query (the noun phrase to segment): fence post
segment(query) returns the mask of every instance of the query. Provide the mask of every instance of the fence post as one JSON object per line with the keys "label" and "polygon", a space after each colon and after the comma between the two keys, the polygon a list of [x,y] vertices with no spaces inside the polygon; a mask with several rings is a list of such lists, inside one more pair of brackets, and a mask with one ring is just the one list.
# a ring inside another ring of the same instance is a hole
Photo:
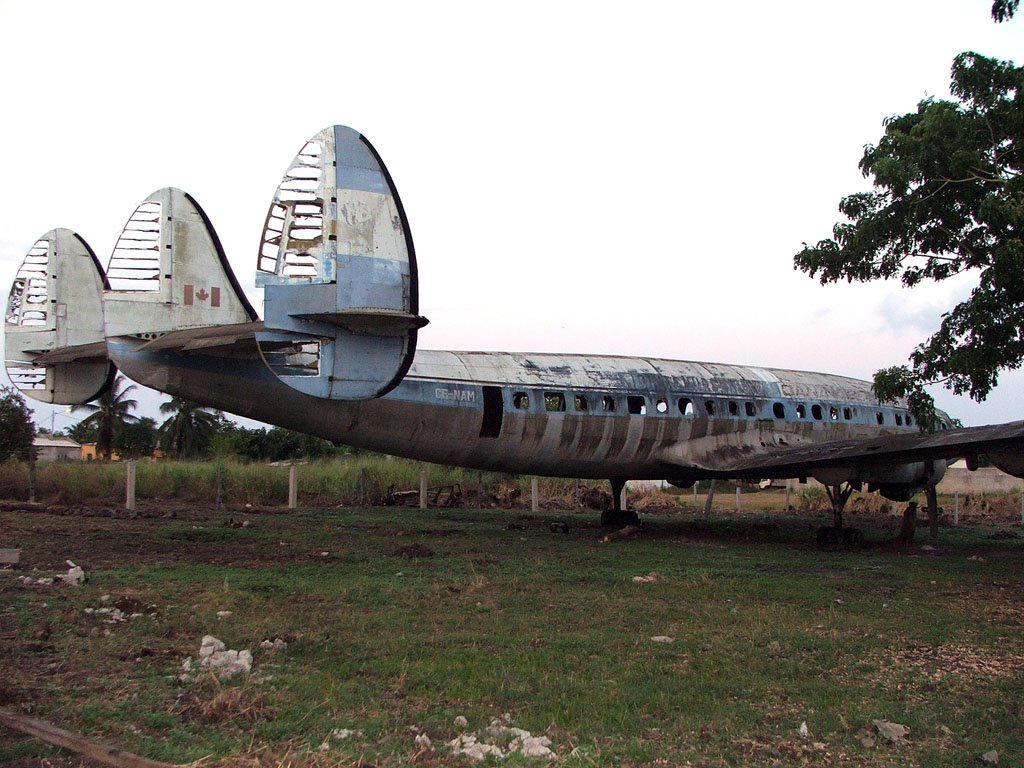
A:
{"label": "fence post", "polygon": [[221,511],[223,500],[223,467],[218,464],[216,474],[216,487],[215,491],[216,497],[216,510]]}
{"label": "fence post", "polygon": [[694,482],[692,489],[693,505],[696,506],[697,502],[697,493],[699,482]]}
{"label": "fence post", "polygon": [[37,457],[35,448],[34,446],[29,449],[28,457],[29,503],[35,503],[37,495],[37,476],[36,472],[37,468],[36,463]]}
{"label": "fence post", "polygon": [[425,469],[421,469],[420,474],[420,491],[419,495],[420,509],[427,509],[427,474]]}
{"label": "fence post", "polygon": [[959,494],[958,492],[954,494],[954,503],[953,522],[954,526],[958,526],[959,510]]}
{"label": "fence post", "polygon": [[126,510],[130,511],[134,511],[136,506],[136,463],[133,459],[126,462],[127,475],[126,488]]}
{"label": "fence post", "polygon": [[736,488],[736,509],[737,513],[741,511],[741,490],[738,485]]}
{"label": "fence post", "polygon": [[534,514],[539,511],[539,485],[537,476],[531,479],[531,510]]}
{"label": "fence post", "polygon": [[704,512],[705,516],[711,513],[715,489],[715,480],[709,480],[709,486],[705,504]]}
{"label": "fence post", "polygon": [[289,465],[289,478],[288,501],[288,509],[295,509],[297,506],[297,466],[294,462]]}
{"label": "fence post", "polygon": [[790,510],[791,504],[792,483],[790,479],[787,479],[786,484],[785,512]]}

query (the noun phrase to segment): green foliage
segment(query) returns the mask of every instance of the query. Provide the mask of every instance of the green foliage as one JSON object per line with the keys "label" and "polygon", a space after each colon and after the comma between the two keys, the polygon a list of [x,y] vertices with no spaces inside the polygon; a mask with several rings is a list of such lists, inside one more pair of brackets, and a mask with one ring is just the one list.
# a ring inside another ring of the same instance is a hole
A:
{"label": "green foliage", "polygon": [[222,421],[221,414],[192,401],[173,396],[169,402],[161,404],[160,413],[170,415],[159,428],[159,438],[161,446],[169,455],[178,458],[192,458],[208,454],[215,436]]}
{"label": "green foliage", "polygon": [[939,329],[910,355],[910,366],[880,372],[879,397],[906,396],[924,408],[923,384],[937,383],[981,401],[997,383],[999,370],[1019,367],[1024,359],[1024,204],[1024,68],[969,52],[958,55],[953,63],[951,91],[959,102],[923,99],[916,112],[889,118],[879,144],[866,147],[860,166],[865,176],[873,178],[874,190],[844,197],[838,208],[849,220],[835,224],[832,238],[804,248],[795,258],[795,266],[824,283],[899,278],[908,289],[925,280],[941,281],[966,272],[978,274],[978,284],[969,297],[943,316]]}
{"label": "green foliage", "polygon": [[151,456],[157,445],[157,426],[154,419],[147,417],[141,417],[137,421],[125,424],[115,438],[114,443],[114,448],[123,459],[132,459]]}
{"label": "green foliage", "polygon": [[[107,391],[94,403],[88,403],[74,406],[71,412],[86,411],[90,414],[78,425],[70,431],[72,435],[89,431],[93,433],[97,449],[97,454],[106,459],[110,459],[115,446],[115,442],[127,425],[138,419],[131,413],[137,406],[137,401],[126,396],[137,388],[134,384],[124,387],[126,380],[123,376],[117,376]],[[79,440],[75,437],[78,442],[92,442],[92,440]]]}
{"label": "green foliage", "polygon": [[275,427],[268,430],[263,428],[249,429],[225,420],[213,441],[212,450],[216,456],[230,456],[253,461],[287,461],[299,459],[318,459],[350,453],[351,449],[345,446],[336,446],[327,440],[281,428]]}
{"label": "green foliage", "polygon": [[1013,17],[1019,5],[1019,0],[994,0],[991,11],[992,18],[997,22],[1003,22]]}
{"label": "green foliage", "polygon": [[31,413],[22,394],[12,387],[0,387],[0,462],[13,458],[26,460],[31,452],[35,429]]}

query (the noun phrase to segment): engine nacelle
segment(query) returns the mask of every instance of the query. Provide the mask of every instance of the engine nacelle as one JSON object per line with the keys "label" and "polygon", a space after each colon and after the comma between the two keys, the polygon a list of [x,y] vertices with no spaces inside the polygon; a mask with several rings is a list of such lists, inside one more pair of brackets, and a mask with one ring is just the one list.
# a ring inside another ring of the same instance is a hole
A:
{"label": "engine nacelle", "polygon": [[826,485],[839,485],[843,483],[866,483],[869,490],[878,491],[884,497],[893,501],[905,501],[921,490],[937,485],[943,477],[947,466],[946,460],[934,460],[863,468],[853,467],[836,467],[816,469],[810,474],[817,480]]}
{"label": "engine nacelle", "polygon": [[1019,478],[1024,478],[1024,455],[1016,452],[990,452],[987,455],[994,466],[1006,473]]}

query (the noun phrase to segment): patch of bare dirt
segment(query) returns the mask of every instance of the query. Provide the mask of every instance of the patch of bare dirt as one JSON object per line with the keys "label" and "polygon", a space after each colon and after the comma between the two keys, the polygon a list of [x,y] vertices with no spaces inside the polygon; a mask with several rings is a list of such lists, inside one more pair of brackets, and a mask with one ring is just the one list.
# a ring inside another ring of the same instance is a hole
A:
{"label": "patch of bare dirt", "polygon": [[961,643],[950,643],[937,646],[913,644],[900,648],[892,648],[872,660],[881,668],[876,678],[888,678],[894,670],[913,670],[929,681],[938,682],[953,674],[966,681],[985,679],[1013,677],[1024,671],[1024,654],[999,651]]}

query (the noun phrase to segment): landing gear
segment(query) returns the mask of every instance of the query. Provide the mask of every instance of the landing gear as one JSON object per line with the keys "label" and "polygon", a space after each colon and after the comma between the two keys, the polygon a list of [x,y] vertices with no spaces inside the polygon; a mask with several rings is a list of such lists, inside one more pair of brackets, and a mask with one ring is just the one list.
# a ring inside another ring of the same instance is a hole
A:
{"label": "landing gear", "polygon": [[863,541],[863,533],[857,528],[843,526],[843,513],[845,506],[856,487],[847,482],[840,485],[825,485],[826,491],[831,504],[834,518],[832,527],[825,526],[818,529],[817,534],[817,544],[821,547],[840,544],[848,546],[860,545]]}
{"label": "landing gear", "polygon": [[622,493],[627,479],[621,478],[611,478],[610,483],[612,487],[613,505],[612,509],[603,511],[601,515],[601,527],[611,527],[620,528],[630,525],[639,525],[639,518],[635,511],[622,510]]}

